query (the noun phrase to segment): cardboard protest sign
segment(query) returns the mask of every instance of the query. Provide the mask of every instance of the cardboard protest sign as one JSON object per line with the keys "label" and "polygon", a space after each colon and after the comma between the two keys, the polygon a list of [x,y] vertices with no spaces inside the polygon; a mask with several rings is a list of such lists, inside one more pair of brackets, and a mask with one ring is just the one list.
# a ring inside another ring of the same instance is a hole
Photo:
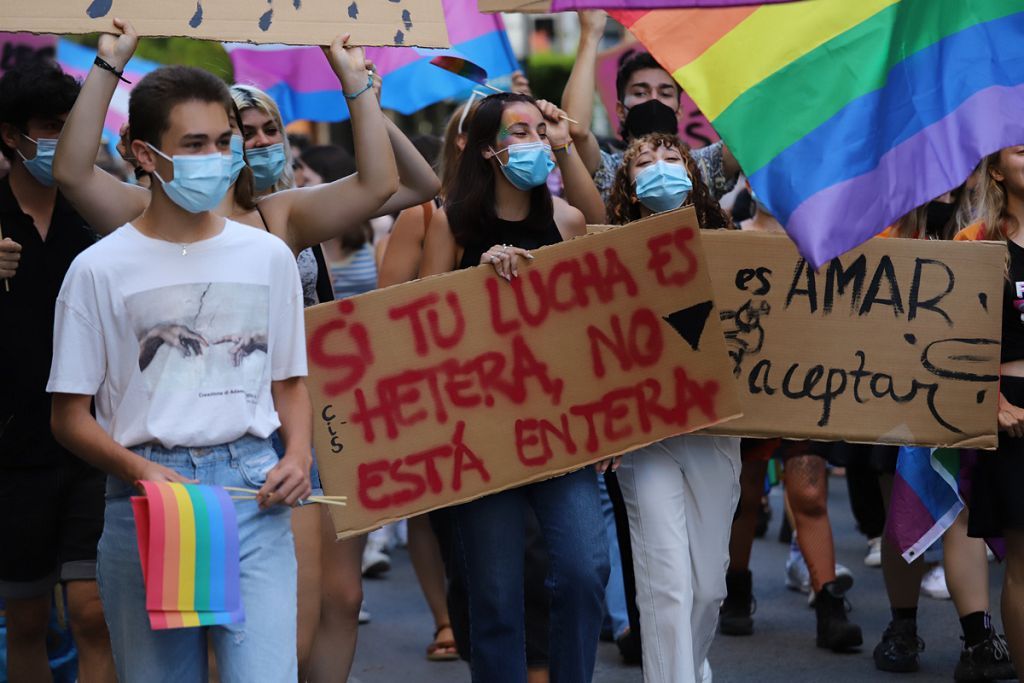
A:
{"label": "cardboard protest sign", "polygon": [[56,59],[57,37],[50,35],[36,35],[29,33],[8,33],[0,32],[0,75],[22,62],[26,62],[41,58],[46,59]]}
{"label": "cardboard protest sign", "polygon": [[326,492],[348,496],[348,507],[332,512],[339,537],[355,535],[394,520],[564,473],[667,437],[724,421],[738,415],[738,399],[692,209],[647,219],[619,229],[540,249],[512,283],[501,280],[489,265],[468,269],[306,309],[309,386],[314,405],[316,457]]}
{"label": "cardboard protest sign", "polygon": [[539,13],[551,13],[551,0],[478,0],[478,8],[480,12]]}
{"label": "cardboard protest sign", "polygon": [[706,231],[702,235],[735,376],[742,401],[743,417],[715,428],[715,433],[859,442],[995,448],[1005,244],[875,238],[813,272],[786,235],[731,231]]}
{"label": "cardboard protest sign", "polygon": [[4,0],[0,5],[0,24],[5,30],[67,34],[76,34],[110,30],[114,16],[131,21],[141,36],[179,36],[230,42],[279,43],[298,45],[328,45],[336,35],[351,33],[353,44],[434,47],[449,47],[441,0],[242,0],[44,0]]}

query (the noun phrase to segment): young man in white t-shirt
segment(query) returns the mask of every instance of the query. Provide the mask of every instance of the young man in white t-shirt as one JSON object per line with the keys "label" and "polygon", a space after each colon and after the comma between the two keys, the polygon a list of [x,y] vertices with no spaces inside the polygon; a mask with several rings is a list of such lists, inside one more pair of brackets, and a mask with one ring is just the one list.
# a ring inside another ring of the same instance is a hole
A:
{"label": "young man in white t-shirt", "polygon": [[[48,391],[53,392],[53,432],[64,447],[110,474],[97,572],[120,681],[206,680],[207,636],[214,649],[221,681],[294,681],[296,677],[296,568],[289,507],[310,493],[311,403],[303,380],[306,373],[302,293],[294,256],[281,239],[211,214],[227,190],[231,163],[229,113],[233,104],[225,83],[203,70],[186,67],[161,67],[136,85],[129,106],[131,149],[140,166],[152,176],[152,200],[144,213],[75,258],[57,300],[53,362]],[[259,488],[256,501],[237,501],[244,624],[156,631],[149,626],[130,497],[141,479]],[[280,461],[267,438],[279,428],[286,452]],[[119,77],[115,66],[96,62],[109,78]],[[95,419],[89,410],[95,398]]]}

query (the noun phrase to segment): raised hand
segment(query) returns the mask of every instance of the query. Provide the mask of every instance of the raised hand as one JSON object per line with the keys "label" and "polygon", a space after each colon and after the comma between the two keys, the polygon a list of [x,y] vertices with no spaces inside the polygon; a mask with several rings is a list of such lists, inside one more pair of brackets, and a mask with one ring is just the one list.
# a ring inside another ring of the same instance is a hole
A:
{"label": "raised hand", "polygon": [[349,33],[334,39],[329,47],[323,49],[333,70],[338,77],[344,91],[348,94],[354,94],[366,86],[368,78],[365,55],[363,48],[359,46],[350,46],[348,43],[351,37]]}
{"label": "raised hand", "polygon": [[115,18],[112,26],[120,33],[104,33],[100,34],[97,51],[98,56],[119,70],[123,69],[133,55],[138,45],[138,35],[130,22]]}
{"label": "raised hand", "polygon": [[570,141],[570,129],[565,112],[549,101],[543,100],[537,100],[536,103],[547,123],[546,132],[549,142],[552,147],[559,147]]}

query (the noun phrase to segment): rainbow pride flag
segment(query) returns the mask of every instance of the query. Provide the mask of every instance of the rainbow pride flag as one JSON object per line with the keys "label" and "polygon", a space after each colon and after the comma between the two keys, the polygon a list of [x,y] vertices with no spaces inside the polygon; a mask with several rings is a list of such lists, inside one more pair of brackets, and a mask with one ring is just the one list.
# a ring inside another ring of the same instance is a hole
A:
{"label": "rainbow pride flag", "polygon": [[1024,140],[1024,0],[805,0],[752,7],[611,12],[613,16],[629,28],[692,97],[740,162],[759,197],[781,221],[806,258],[816,267],[871,238],[904,214],[962,183],[984,155]]}
{"label": "rainbow pride flag", "polygon": [[233,501],[223,488],[214,486],[142,481],[145,495],[132,498],[142,571],[146,589],[146,606],[151,626],[155,630],[239,623],[245,620],[240,593],[240,568],[239,537]]}
{"label": "rainbow pride flag", "polygon": [[964,501],[959,488],[960,453],[958,449],[933,449],[922,447],[900,447],[894,479],[886,530],[886,535],[908,563],[914,561],[945,533],[964,507]]}
{"label": "rainbow pride flag", "polygon": [[[473,87],[459,76],[430,65],[431,59],[441,56],[460,58],[480,66],[492,78],[507,77],[519,68],[499,14],[482,14],[477,11],[476,0],[442,0],[452,49],[446,50],[419,48],[379,47],[366,48],[367,58],[373,61],[383,79],[382,107],[409,114],[442,100],[464,96]],[[298,119],[318,121],[340,121],[348,118],[348,110],[337,79],[319,48],[268,45],[230,44],[225,46],[233,62],[236,82],[255,85],[269,93],[277,102],[286,123]]]}
{"label": "rainbow pride flag", "polygon": [[552,0],[552,11],[557,12],[584,9],[657,9],[680,8],[713,8],[793,2],[798,0]]}

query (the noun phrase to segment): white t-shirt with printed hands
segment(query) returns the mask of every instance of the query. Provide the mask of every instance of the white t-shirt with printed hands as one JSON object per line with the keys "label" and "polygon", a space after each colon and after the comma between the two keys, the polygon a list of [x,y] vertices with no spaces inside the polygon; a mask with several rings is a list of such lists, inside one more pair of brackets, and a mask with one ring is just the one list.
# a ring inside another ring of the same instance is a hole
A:
{"label": "white t-shirt with printed hands", "polygon": [[217,236],[189,245],[183,256],[182,245],[146,237],[129,223],[77,256],[68,272],[57,300],[49,392],[95,396],[97,422],[123,447],[155,442],[167,447],[202,447],[229,443],[247,434],[265,438],[281,425],[271,395],[271,382],[307,375],[302,292],[295,257],[283,241],[269,233],[228,220]]}

